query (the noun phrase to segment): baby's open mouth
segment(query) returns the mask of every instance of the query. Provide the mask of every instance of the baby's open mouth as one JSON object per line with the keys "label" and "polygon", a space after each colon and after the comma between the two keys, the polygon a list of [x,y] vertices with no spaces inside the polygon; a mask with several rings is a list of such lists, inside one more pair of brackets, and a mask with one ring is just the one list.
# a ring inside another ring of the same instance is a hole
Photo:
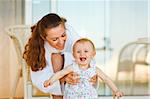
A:
{"label": "baby's open mouth", "polygon": [[84,57],[80,57],[80,61],[85,61],[87,59]]}

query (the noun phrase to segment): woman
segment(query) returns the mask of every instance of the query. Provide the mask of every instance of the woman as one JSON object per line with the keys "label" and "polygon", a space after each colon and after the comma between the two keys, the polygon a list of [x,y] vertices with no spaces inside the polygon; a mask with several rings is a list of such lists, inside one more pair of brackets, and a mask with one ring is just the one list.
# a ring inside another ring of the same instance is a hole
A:
{"label": "woman", "polygon": [[[37,24],[31,28],[32,30],[32,34],[28,42],[25,47],[24,55],[24,58],[29,66],[31,66],[31,78],[33,85],[34,85],[42,91],[46,93],[51,93],[53,97],[53,99],[62,99],[62,94],[61,90],[60,83],[59,81],[55,82],[53,85],[46,88],[44,86],[44,81],[46,80],[54,74],[52,73],[54,73],[62,69],[65,63],[66,66],[72,62],[68,62],[68,60],[65,61],[63,57],[63,52],[71,52],[71,46],[74,41],[80,37],[74,32],[68,30],[68,26],[66,26],[65,22],[67,21],[63,18],[60,18],[57,14],[51,13],[45,16],[40,20],[39,20]],[[66,82],[71,84],[75,84],[78,83],[79,79],[77,74],[73,73],[71,74],[69,74],[65,79]],[[77,75],[77,77],[72,77],[75,75]]]}

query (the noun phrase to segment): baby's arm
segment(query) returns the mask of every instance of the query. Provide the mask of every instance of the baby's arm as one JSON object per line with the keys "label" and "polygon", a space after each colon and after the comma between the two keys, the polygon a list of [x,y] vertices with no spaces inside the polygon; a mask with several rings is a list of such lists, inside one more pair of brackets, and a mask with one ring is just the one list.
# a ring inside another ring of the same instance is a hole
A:
{"label": "baby's arm", "polygon": [[120,91],[119,90],[110,78],[102,71],[100,71],[102,70],[97,67],[96,70],[96,72],[98,76],[99,77],[112,89],[115,94],[115,95],[120,96],[122,96],[124,94]]}
{"label": "baby's arm", "polygon": [[70,65],[65,68],[55,73],[54,74],[54,75],[49,78],[51,79],[46,80],[44,83],[44,87],[48,87],[48,86],[53,84],[55,81],[60,79],[66,75],[72,72],[73,72],[73,67],[74,66]]}

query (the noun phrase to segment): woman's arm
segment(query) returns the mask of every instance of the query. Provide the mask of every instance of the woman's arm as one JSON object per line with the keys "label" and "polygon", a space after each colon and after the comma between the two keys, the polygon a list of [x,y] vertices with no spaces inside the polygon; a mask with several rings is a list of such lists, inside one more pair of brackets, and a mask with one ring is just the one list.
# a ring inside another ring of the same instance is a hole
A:
{"label": "woman's arm", "polygon": [[44,83],[44,87],[46,87],[53,84],[55,81],[60,79],[66,75],[72,72],[73,72],[73,67],[74,66],[70,65],[68,66],[62,70],[61,70],[57,72],[52,76],[51,75],[50,79],[45,81]]}
{"label": "woman's arm", "polygon": [[101,71],[102,70],[97,67],[96,70],[96,72],[99,78],[100,77],[113,91],[114,93],[115,91],[115,95],[120,96],[122,96],[124,94],[120,91],[119,90],[115,84],[113,82],[105,73]]}
{"label": "woman's arm", "polygon": [[64,77],[66,78],[64,78],[66,83],[73,85],[76,85],[78,82],[79,84],[80,78],[79,74],[75,72],[72,72],[70,73],[69,74]]}

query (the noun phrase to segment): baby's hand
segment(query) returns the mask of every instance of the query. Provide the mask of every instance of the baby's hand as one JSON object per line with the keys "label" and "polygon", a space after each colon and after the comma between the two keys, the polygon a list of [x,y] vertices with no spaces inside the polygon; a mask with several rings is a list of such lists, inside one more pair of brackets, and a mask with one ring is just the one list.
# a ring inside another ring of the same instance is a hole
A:
{"label": "baby's hand", "polygon": [[123,96],[123,92],[119,91],[115,92],[115,95],[119,97],[122,97]]}
{"label": "baby's hand", "polygon": [[50,80],[46,80],[44,83],[44,87],[48,87],[50,84],[51,86],[51,84]]}

